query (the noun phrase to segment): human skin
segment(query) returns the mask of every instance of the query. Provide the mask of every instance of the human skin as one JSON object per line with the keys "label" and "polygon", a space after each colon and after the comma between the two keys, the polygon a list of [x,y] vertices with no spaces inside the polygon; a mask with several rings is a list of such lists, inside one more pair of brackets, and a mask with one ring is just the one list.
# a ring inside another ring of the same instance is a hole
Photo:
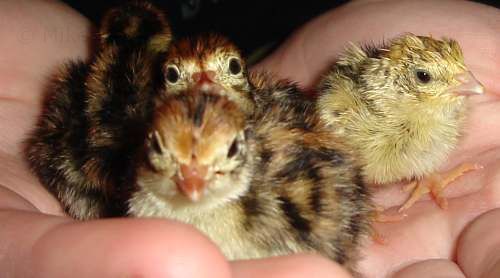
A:
{"label": "human skin", "polygon": [[[86,19],[62,4],[49,1],[7,1],[0,1],[0,119],[0,242],[0,271],[7,277],[214,277],[349,277],[339,266],[318,256],[300,255],[251,261],[227,262],[209,240],[188,225],[164,220],[140,219],[119,219],[79,222],[64,216],[58,203],[29,172],[22,158],[20,141],[33,126],[40,107],[40,98],[50,76],[62,61],[69,59],[89,57],[90,24]],[[472,3],[457,1],[356,1],[318,17],[299,30],[279,49],[258,66],[297,81],[310,88],[331,59],[338,55],[348,41],[378,40],[409,31],[419,34],[447,35],[458,40],[463,47],[466,63],[476,76],[486,87],[487,95],[474,98],[466,135],[445,169],[464,161],[481,163],[485,168],[458,179],[446,192],[450,198],[448,211],[441,210],[430,200],[419,202],[407,212],[408,217],[401,222],[376,225],[376,229],[386,238],[386,245],[367,243],[359,270],[369,277],[428,277],[435,271],[443,276],[500,277],[500,208],[500,167],[500,89],[499,85],[500,45],[497,36],[500,30],[500,12],[496,9]],[[400,205],[407,196],[395,185],[382,188],[375,193],[377,202],[388,208]]]}

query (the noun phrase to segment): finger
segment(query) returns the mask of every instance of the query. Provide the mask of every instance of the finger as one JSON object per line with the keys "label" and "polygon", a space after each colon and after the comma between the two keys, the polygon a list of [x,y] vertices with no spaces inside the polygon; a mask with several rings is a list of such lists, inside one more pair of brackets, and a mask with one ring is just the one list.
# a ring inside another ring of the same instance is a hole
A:
{"label": "finger", "polygon": [[474,221],[465,229],[458,242],[457,249],[457,262],[463,270],[467,277],[500,277],[500,207],[483,214]]}
{"label": "finger", "polygon": [[18,194],[2,185],[0,185],[0,211],[3,210],[14,210],[37,211],[37,208],[30,202],[22,197]]}
{"label": "finger", "polygon": [[231,263],[233,273],[233,277],[239,278],[264,277],[282,278],[307,277],[329,277],[344,278],[351,277],[346,270],[339,265],[327,259],[317,255],[305,254],[300,254],[296,255],[283,257],[276,257],[258,260],[237,261]]}
{"label": "finger", "polygon": [[41,214],[16,211],[2,211],[0,215],[1,228],[0,233],[1,246],[6,246],[6,251],[0,263],[0,269],[10,277],[230,277],[229,265],[214,245],[205,237],[188,225],[163,220],[141,219],[117,219],[86,222],[77,222],[67,218],[46,216]]}
{"label": "finger", "polygon": [[426,260],[415,263],[408,266],[399,271],[390,277],[397,278],[410,278],[431,277],[432,273],[438,274],[440,278],[441,277],[455,277],[457,278],[465,276],[458,266],[453,262],[449,260],[441,259],[429,259],[431,260]]}
{"label": "finger", "polygon": [[27,132],[33,128],[36,116],[39,112],[39,98],[46,89],[50,76],[55,73],[59,66],[70,59],[84,59],[88,56],[90,33],[90,24],[88,20],[67,6],[57,1],[23,1],[5,0],[0,2],[0,61],[0,126],[9,132],[3,132],[0,137],[0,184],[17,193],[41,210],[52,213],[61,213],[57,202],[42,188],[28,171],[23,161],[21,140],[25,137]]}

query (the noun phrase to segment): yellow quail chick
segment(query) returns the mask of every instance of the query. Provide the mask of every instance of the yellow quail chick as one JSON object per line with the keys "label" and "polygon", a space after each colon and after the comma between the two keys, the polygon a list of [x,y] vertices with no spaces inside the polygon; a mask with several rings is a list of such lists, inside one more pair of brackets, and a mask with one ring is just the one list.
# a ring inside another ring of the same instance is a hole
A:
{"label": "yellow quail chick", "polygon": [[304,106],[304,117],[299,118],[293,109],[276,105],[262,106],[249,115],[237,101],[232,101],[230,96],[239,93],[213,83],[166,96],[158,106],[144,148],[137,160],[137,189],[129,201],[130,215],[141,217],[164,217],[192,224],[212,239],[229,259],[249,259],[303,252],[318,252],[354,271],[360,243],[369,232],[372,213],[371,199],[359,175],[359,169],[355,166],[349,149],[325,127],[317,115],[312,101]]}
{"label": "yellow quail chick", "polygon": [[53,80],[42,105],[42,111],[35,128],[26,140],[25,155],[30,167],[45,187],[60,200],[65,211],[71,216],[78,219],[87,219],[126,214],[126,207],[123,201],[114,201],[126,197],[128,190],[124,185],[128,180],[129,165],[133,155],[142,144],[153,107],[153,98],[161,79],[160,68],[154,62],[157,56],[166,50],[171,37],[170,29],[164,14],[144,1],[136,1],[120,6],[109,11],[105,17],[99,30],[101,35],[97,52],[89,62],[77,61],[68,63]]}
{"label": "yellow quail chick", "polygon": [[327,73],[319,84],[317,106],[323,120],[336,127],[336,134],[344,138],[359,155],[365,181],[379,184],[416,179],[412,186],[417,186],[412,196],[399,210],[409,208],[422,194],[430,191],[438,204],[444,209],[448,203],[441,195],[444,187],[454,179],[469,170],[478,169],[476,164],[463,164],[445,174],[440,175],[434,172],[445,162],[448,155],[456,146],[461,134],[467,113],[467,96],[483,93],[483,87],[474,77],[464,63],[462,51],[458,43],[450,39],[439,40],[434,38],[407,34],[391,40],[386,46],[362,48],[352,45]]}

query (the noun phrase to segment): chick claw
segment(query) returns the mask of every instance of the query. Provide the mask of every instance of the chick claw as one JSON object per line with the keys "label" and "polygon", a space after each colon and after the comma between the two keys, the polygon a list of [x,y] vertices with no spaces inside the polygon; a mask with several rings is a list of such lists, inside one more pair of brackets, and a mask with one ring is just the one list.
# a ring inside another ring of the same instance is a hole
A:
{"label": "chick claw", "polygon": [[373,242],[379,245],[385,245],[389,242],[388,241],[386,237],[375,230],[372,230],[370,234]]}
{"label": "chick claw", "polygon": [[422,195],[430,192],[433,198],[440,208],[445,209],[448,207],[448,201],[442,196],[445,188],[447,186],[459,177],[470,171],[481,169],[482,165],[468,163],[464,163],[443,174],[434,174],[422,180],[412,182],[403,188],[404,191],[408,191],[413,190],[413,191],[410,197],[398,211],[401,212],[409,208],[420,199]]}
{"label": "chick claw", "polygon": [[[384,214],[385,209],[379,205],[375,205],[375,209],[373,217],[373,222],[385,223],[398,222],[403,220],[408,215],[404,214],[389,215],[385,213]],[[380,233],[374,228],[371,232],[371,237],[373,241],[377,244],[381,245],[385,245],[389,242],[388,241],[384,235]]]}
{"label": "chick claw", "polygon": [[408,215],[404,214],[389,215],[383,212],[386,210],[382,207],[377,205],[375,207],[375,212],[374,221],[376,222],[383,223],[398,222],[403,220]]}

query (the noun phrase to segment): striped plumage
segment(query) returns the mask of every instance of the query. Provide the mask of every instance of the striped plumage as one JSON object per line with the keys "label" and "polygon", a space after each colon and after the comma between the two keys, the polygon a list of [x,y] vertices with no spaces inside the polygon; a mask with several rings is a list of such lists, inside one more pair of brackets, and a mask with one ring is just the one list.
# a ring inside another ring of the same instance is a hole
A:
{"label": "striped plumage", "polygon": [[[268,76],[255,73],[250,80],[257,88],[253,90],[256,101],[256,112],[254,116],[256,135],[259,139],[258,152],[263,162],[258,168],[262,171],[262,181],[256,181],[255,185],[261,185],[265,191],[265,184],[271,185],[276,184],[282,188],[277,193],[278,202],[274,204],[282,209],[295,238],[301,237],[304,250],[314,249],[353,270],[362,238],[371,231],[370,224],[374,216],[370,193],[363,183],[355,157],[347,145],[332,132],[331,127],[325,125],[315,110],[314,101],[305,96],[295,84],[282,80],[274,80]],[[251,199],[259,200],[263,194],[258,192]],[[261,211],[270,211],[262,207]],[[269,221],[274,216],[268,215]]]}
{"label": "striped plumage", "polygon": [[130,3],[111,10],[105,17],[100,29],[101,39],[95,55],[88,63],[80,62],[69,63],[56,77],[45,97],[42,112],[35,129],[26,141],[25,153],[30,166],[39,179],[61,202],[66,212],[77,219],[87,219],[113,215],[121,215],[125,213],[124,201],[116,201],[127,197],[128,191],[126,184],[130,184],[129,167],[133,156],[143,141],[152,113],[155,94],[162,82],[159,58],[167,49],[171,36],[170,29],[163,13],[143,1]]}
{"label": "striped plumage", "polygon": [[[353,270],[362,238],[369,233],[373,211],[369,193],[363,183],[351,152],[320,119],[315,110],[314,102],[303,95],[295,85],[286,81],[276,80],[266,74],[251,74],[249,83],[239,86],[232,86],[222,81],[228,76],[227,68],[221,67],[204,86],[200,86],[188,79],[173,92],[167,89],[163,102],[167,107],[173,105],[172,99],[177,99],[180,106],[195,107],[196,97],[186,98],[194,92],[201,99],[203,94],[215,94],[214,99],[223,98],[225,102],[232,102],[239,109],[208,109],[215,116],[205,114],[203,117],[219,119],[209,137],[215,148],[202,159],[195,155],[197,161],[220,161],[210,156],[225,152],[229,147],[228,132],[219,121],[228,122],[244,117],[244,123],[234,124],[233,133],[246,132],[244,160],[232,172],[221,177],[214,174],[207,179],[208,187],[221,188],[220,184],[230,185],[227,194],[209,194],[194,202],[183,196],[176,183],[179,167],[175,153],[181,153],[175,138],[180,138],[181,126],[194,125],[193,112],[176,114],[187,109],[171,108],[163,115],[167,118],[154,117],[154,127],[150,134],[159,133],[160,144],[146,144],[146,154],[159,145],[170,155],[149,157],[143,155],[138,173],[138,190],[130,201],[130,214],[142,217],[167,217],[193,224],[211,238],[229,259],[257,258],[306,251],[316,251]],[[239,55],[230,48],[218,48],[213,46],[202,49],[211,60],[224,60],[220,57],[233,57]],[[205,65],[210,64],[207,60],[195,61],[195,57],[170,55],[170,61],[177,58],[177,64]],[[188,77],[207,68],[178,66],[179,74]],[[187,117],[183,124],[172,127],[170,123]],[[164,169],[154,168],[152,164],[163,165]],[[193,138],[204,132],[195,131]],[[193,127],[185,127],[189,130],[198,130]],[[198,136],[199,141],[209,141]],[[181,157],[192,157],[186,154]]]}
{"label": "striped plumage", "polygon": [[133,0],[107,11],[102,20],[99,32],[99,40],[101,46],[108,47],[112,45],[130,48],[142,48],[146,49],[151,53],[161,53],[167,50],[172,40],[172,32],[165,12],[155,7],[150,3],[145,0]]}
{"label": "striped plumage", "polygon": [[73,217],[82,219],[99,217],[105,210],[105,198],[101,188],[88,179],[87,174],[81,169],[87,156],[89,146],[87,142],[89,123],[85,110],[86,91],[85,81],[88,77],[88,66],[82,62],[68,63],[53,81],[49,91],[44,98],[42,111],[39,117],[36,128],[31,133],[26,141],[25,154],[30,167],[46,188],[60,200],[66,212]]}
{"label": "striped plumage", "polygon": [[[160,59],[170,43],[167,35],[153,36],[137,26],[123,27],[123,18],[130,18],[132,23],[151,21],[138,21],[133,9],[112,11],[101,29],[101,45],[95,58],[88,64],[82,63],[72,64],[58,77],[46,99],[37,127],[28,140],[26,152],[31,167],[41,180],[62,202],[66,211],[75,218],[84,219],[124,214],[126,209],[133,216],[174,218],[194,225],[211,237],[230,259],[257,258],[303,251],[316,251],[354,270],[361,239],[369,233],[372,207],[369,195],[360,178],[351,153],[320,121],[312,102],[302,96],[297,87],[285,81],[277,81],[264,74],[248,75],[243,61],[234,47],[224,39],[214,36],[196,41],[195,47],[189,47],[190,41],[179,41],[169,50],[166,59]],[[206,168],[209,185],[200,200],[194,202],[179,193],[179,167],[194,159],[200,164],[210,164]],[[195,63],[187,67],[186,87],[170,84],[168,68],[171,63]],[[141,5],[139,16],[154,10]],[[121,11],[130,16],[120,16]],[[136,184],[129,183],[136,178]]]}

